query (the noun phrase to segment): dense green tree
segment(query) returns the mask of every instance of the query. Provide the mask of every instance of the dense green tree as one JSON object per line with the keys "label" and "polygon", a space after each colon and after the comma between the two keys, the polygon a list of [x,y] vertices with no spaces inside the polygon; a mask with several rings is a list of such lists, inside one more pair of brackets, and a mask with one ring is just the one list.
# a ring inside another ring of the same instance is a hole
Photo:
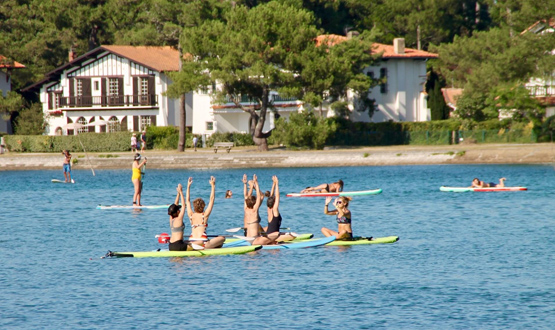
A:
{"label": "dense green tree", "polygon": [[[267,138],[272,132],[262,132],[266,118],[267,111],[273,107],[270,97],[270,91],[278,91],[281,95],[305,98],[313,104],[321,102],[321,92],[325,87],[333,97],[346,96],[348,90],[367,91],[371,85],[371,79],[362,73],[360,69],[371,64],[374,59],[369,53],[370,45],[364,38],[356,38],[334,45],[325,43],[320,46],[316,46],[315,39],[318,34],[312,14],[304,9],[278,2],[272,2],[249,9],[244,6],[237,6],[230,10],[223,21],[219,20],[206,21],[201,25],[184,29],[182,41],[183,50],[191,55],[191,61],[184,67],[176,83],[170,87],[170,95],[175,95],[187,91],[197,83],[207,87],[217,84],[218,88],[214,93],[215,98],[221,102],[227,97],[235,103],[237,107],[250,114],[250,126],[254,141],[260,150],[267,150]],[[240,102],[240,95],[247,95],[258,103],[256,107],[243,106]],[[204,76],[206,80],[202,81],[199,75]]]}
{"label": "dense green tree", "polygon": [[40,103],[34,103],[29,107],[22,110],[16,120],[15,129],[15,133],[19,135],[40,135],[44,133],[44,114]]}

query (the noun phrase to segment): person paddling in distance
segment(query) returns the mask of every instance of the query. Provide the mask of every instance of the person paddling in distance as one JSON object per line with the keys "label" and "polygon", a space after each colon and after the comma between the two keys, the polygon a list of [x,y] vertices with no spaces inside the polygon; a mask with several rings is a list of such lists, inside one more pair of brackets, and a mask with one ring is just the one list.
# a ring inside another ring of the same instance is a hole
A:
{"label": "person paddling in distance", "polygon": [[169,243],[169,251],[183,251],[192,250],[192,248],[183,240],[184,236],[184,228],[185,228],[183,220],[185,213],[185,209],[181,206],[185,204],[184,199],[182,185],[178,183],[177,190],[177,195],[174,204],[170,205],[168,209],[169,221],[171,232],[171,237]]}
{"label": "person paddling in distance", "polygon": [[343,191],[344,182],[341,179],[336,182],[331,183],[329,184],[325,183],[314,187],[308,187],[302,190],[301,193],[322,193],[335,192],[339,192]]}
{"label": "person paddling in distance", "polygon": [[142,182],[141,177],[142,179],[142,173],[141,169],[147,162],[146,156],[141,162],[141,154],[137,153],[136,152],[132,166],[132,181],[134,188],[133,205],[141,206]]}
{"label": "person paddling in distance", "polygon": [[208,205],[205,210],[205,201],[201,198],[196,198],[193,202],[193,207],[191,207],[190,196],[190,187],[193,181],[191,177],[188,180],[186,195],[187,214],[190,220],[192,231],[191,235],[189,238],[189,243],[196,249],[195,244],[207,249],[220,248],[224,243],[225,239],[222,235],[209,240],[206,234],[206,229],[208,225],[208,220],[213,208],[215,197],[215,177],[211,176],[209,182],[211,186],[211,193]]}
{"label": "person paddling in distance", "polygon": [[281,233],[280,230],[282,219],[282,217],[279,211],[280,196],[279,191],[279,181],[275,174],[272,178],[273,183],[271,190],[268,195],[267,201],[268,221],[268,225],[265,229],[266,235],[268,235],[277,232],[280,234],[276,240],[278,242],[286,241],[290,241],[294,239],[297,235],[294,233]]}
{"label": "person paddling in distance", "polygon": [[274,244],[279,235],[279,231],[266,235],[261,235],[260,217],[258,212],[263,199],[259,197],[263,195],[261,194],[256,175],[253,175],[253,185],[256,191],[256,196],[251,195],[246,197],[244,200],[244,205],[246,228],[246,232],[247,240],[251,242],[252,245],[267,245]]}
{"label": "person paddling in distance", "polygon": [[492,182],[488,183],[485,182],[478,179],[479,178],[474,178],[472,182],[471,188],[478,188],[497,187],[505,187],[505,182],[506,178],[500,178],[498,184]]}
{"label": "person paddling in distance", "polygon": [[336,215],[336,219],[338,224],[338,232],[324,227],[321,230],[325,237],[335,236],[337,240],[349,240],[353,238],[351,223],[351,213],[348,209],[349,202],[353,199],[349,197],[342,196],[337,198],[334,202],[335,210],[328,210],[328,205],[331,201],[333,197],[326,197],[324,212],[327,215]]}
{"label": "person paddling in distance", "polygon": [[64,155],[63,170],[64,175],[66,184],[67,182],[71,183],[73,182],[71,176],[71,160],[72,156],[69,151],[70,150],[63,150],[62,153]]}

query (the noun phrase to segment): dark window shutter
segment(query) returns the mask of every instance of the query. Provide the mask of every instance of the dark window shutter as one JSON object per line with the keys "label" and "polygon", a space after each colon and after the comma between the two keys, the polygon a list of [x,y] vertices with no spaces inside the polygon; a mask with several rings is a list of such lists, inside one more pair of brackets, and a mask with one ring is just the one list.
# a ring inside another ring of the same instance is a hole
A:
{"label": "dark window shutter", "polygon": [[380,84],[380,92],[383,94],[387,93],[387,68],[381,68],[380,71],[380,79],[385,78],[386,81]]}
{"label": "dark window shutter", "polygon": [[133,131],[138,131],[139,129],[139,116],[133,116]]}
{"label": "dark window shutter", "polygon": [[121,131],[126,131],[128,130],[127,126],[128,126],[127,120],[127,116],[124,116],[122,120],[120,125]]}
{"label": "dark window shutter", "polygon": [[118,80],[118,105],[123,105],[124,103],[124,96],[123,91],[124,85],[123,87],[124,81],[124,79],[122,78],[117,78]]}
{"label": "dark window shutter", "polygon": [[82,85],[82,103],[89,106],[92,105],[92,100],[91,83],[91,79],[89,78],[87,79],[81,79]]}
{"label": "dark window shutter", "polygon": [[[94,133],[95,131],[95,126],[88,126],[88,132],[90,133]],[[95,121],[95,117],[92,117],[89,122],[90,123],[94,123]]]}
{"label": "dark window shutter", "polygon": [[133,80],[133,105],[138,105],[139,103],[139,99],[138,95],[139,95],[138,91],[138,87],[139,79],[138,77],[134,77]]}
{"label": "dark window shutter", "polygon": [[155,127],[156,125],[156,115],[152,115],[151,117],[150,115],[151,122],[150,126],[151,126]]}
{"label": "dark window shutter", "polygon": [[156,104],[155,87],[155,78],[153,77],[148,77],[148,97],[150,102],[149,103],[150,105],[154,105]]}
{"label": "dark window shutter", "polygon": [[51,110],[53,109],[53,101],[54,95],[51,91],[51,93],[48,93],[48,109]]}
{"label": "dark window shutter", "polygon": [[[101,81],[101,105],[104,106],[107,104],[107,93],[106,82],[106,78],[102,78]],[[105,130],[104,131],[105,133]]]}
{"label": "dark window shutter", "polygon": [[70,78],[69,81],[69,105],[71,106],[75,104],[75,80],[74,78]]}

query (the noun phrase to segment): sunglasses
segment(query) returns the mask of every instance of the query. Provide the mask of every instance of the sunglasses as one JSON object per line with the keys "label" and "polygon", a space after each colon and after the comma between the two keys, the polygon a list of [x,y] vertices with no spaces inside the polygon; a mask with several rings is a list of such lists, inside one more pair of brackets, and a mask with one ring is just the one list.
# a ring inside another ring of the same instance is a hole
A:
{"label": "sunglasses", "polygon": [[341,201],[336,201],[336,204],[343,204],[343,202]]}

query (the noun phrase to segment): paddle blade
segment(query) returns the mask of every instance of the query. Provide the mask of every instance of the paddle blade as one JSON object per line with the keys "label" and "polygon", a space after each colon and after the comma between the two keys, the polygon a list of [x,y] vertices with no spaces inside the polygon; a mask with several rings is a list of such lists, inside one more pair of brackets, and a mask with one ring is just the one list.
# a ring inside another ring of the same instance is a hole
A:
{"label": "paddle blade", "polygon": [[243,227],[238,227],[236,228],[226,229],[226,232],[229,232],[234,233],[244,229]]}

